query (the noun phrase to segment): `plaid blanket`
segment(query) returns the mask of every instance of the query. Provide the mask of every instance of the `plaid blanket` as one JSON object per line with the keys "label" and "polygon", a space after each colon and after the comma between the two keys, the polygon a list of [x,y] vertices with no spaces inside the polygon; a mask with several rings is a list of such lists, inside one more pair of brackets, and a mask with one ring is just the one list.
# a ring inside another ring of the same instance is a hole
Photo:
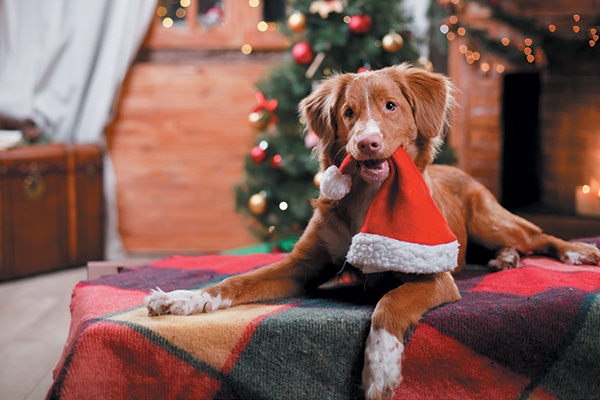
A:
{"label": "plaid blanket", "polygon": [[[142,302],[150,289],[198,288],[280,259],[282,254],[218,255],[195,257],[177,256],[158,261],[138,269],[79,283],[72,294],[72,323],[64,352],[54,372],[54,380],[47,399],[234,399],[338,399],[361,398],[360,381],[365,341],[373,308],[372,304],[342,300],[335,295],[312,298],[303,297],[262,304],[245,305],[207,314],[183,317],[173,316],[148,317]],[[529,257],[522,260],[522,268],[491,273],[482,269],[463,271],[455,277],[463,297],[461,301],[431,310],[407,338],[403,367],[404,380],[395,395],[399,399],[533,399],[600,399],[600,269],[596,267],[572,267],[541,257]]]}

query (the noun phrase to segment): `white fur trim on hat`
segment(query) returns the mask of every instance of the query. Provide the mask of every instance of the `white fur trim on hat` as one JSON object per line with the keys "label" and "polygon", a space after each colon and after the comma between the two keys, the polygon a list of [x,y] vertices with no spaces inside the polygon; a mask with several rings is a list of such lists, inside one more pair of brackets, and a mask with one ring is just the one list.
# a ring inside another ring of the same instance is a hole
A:
{"label": "white fur trim on hat", "polygon": [[343,174],[337,166],[331,165],[322,175],[320,182],[320,193],[326,198],[333,200],[339,200],[341,199],[350,192],[352,184],[352,179],[350,175]]}
{"label": "white fur trim on hat", "polygon": [[434,245],[428,245],[403,241],[371,233],[358,233],[353,237],[351,245],[347,255],[347,262],[360,269],[364,273],[375,273],[387,271],[420,274],[438,273],[455,270],[457,264],[459,244],[456,240],[451,242]]}

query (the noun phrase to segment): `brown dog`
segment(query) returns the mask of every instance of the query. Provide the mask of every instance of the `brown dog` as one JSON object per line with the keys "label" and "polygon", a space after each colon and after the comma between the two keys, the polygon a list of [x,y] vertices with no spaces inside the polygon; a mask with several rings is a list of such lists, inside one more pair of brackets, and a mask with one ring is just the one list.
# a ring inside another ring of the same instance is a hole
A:
{"label": "brown dog", "polygon": [[[177,291],[166,293],[157,290],[146,299],[150,315],[171,314],[184,315],[207,312],[242,304],[295,296],[310,292],[336,275],[344,264],[352,238],[362,226],[366,212],[376,192],[388,175],[386,160],[401,146],[405,149],[425,178],[434,199],[460,244],[456,265],[458,270],[464,265],[468,238],[498,252],[498,257],[489,264],[498,269],[518,267],[519,254],[534,253],[547,254],[569,264],[597,264],[600,260],[600,251],[594,246],[582,243],[570,243],[543,233],[540,228],[502,208],[492,194],[474,179],[454,167],[431,165],[447,127],[449,109],[452,105],[452,86],[448,79],[441,75],[403,65],[366,73],[337,75],[325,81],[300,104],[300,110],[309,128],[320,137],[319,154],[323,171],[332,165],[339,165],[348,153],[357,161],[357,173],[352,176],[352,190],[341,200],[332,200],[321,197],[314,201],[314,213],[304,233],[290,254],[281,261],[248,273],[232,277],[201,291]],[[401,364],[405,332],[419,321],[425,312],[444,303],[458,300],[460,296],[450,272],[426,274],[406,274],[394,272],[369,277],[369,285],[393,277],[397,285],[382,296],[373,312],[370,331],[366,344],[362,383],[367,399],[389,398],[401,382]]]}

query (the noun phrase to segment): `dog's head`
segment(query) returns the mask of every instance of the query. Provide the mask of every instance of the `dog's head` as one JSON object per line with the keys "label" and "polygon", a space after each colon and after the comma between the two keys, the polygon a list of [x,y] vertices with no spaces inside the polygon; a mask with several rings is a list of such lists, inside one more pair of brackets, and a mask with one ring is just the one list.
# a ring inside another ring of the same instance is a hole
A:
{"label": "dog's head", "polygon": [[299,109],[309,129],[315,132],[320,139],[318,150],[323,171],[332,164],[339,165],[348,152],[357,160],[361,177],[369,183],[379,183],[389,175],[387,160],[399,147],[403,147],[411,156],[421,171],[432,162],[443,140],[443,136],[448,125],[449,111],[453,102],[453,86],[445,76],[403,64],[371,72],[335,75],[323,81],[311,94],[300,103]]}

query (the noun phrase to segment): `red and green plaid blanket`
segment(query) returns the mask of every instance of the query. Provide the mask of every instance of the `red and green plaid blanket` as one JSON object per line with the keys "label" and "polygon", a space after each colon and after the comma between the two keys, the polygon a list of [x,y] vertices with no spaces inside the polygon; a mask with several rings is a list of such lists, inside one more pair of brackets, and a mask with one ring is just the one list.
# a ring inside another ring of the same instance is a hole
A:
{"label": "red and green plaid blanket", "polygon": [[[159,287],[164,290],[202,287],[280,259],[282,254],[220,255],[193,257],[174,256],[134,270],[79,283],[72,292],[72,323],[64,352],[54,372],[54,382],[48,394],[48,399],[340,399],[361,398],[360,382],[365,338],[368,333],[372,304],[342,300],[335,295],[325,295],[319,298],[293,298],[277,302],[241,306],[203,315],[148,317],[143,303],[149,289]],[[600,399],[600,267],[567,266],[547,258],[529,257],[522,260],[522,268],[492,273],[484,270],[466,270],[455,277],[463,297],[461,301],[431,310],[407,339],[403,367],[404,380],[395,397],[401,399]]]}

